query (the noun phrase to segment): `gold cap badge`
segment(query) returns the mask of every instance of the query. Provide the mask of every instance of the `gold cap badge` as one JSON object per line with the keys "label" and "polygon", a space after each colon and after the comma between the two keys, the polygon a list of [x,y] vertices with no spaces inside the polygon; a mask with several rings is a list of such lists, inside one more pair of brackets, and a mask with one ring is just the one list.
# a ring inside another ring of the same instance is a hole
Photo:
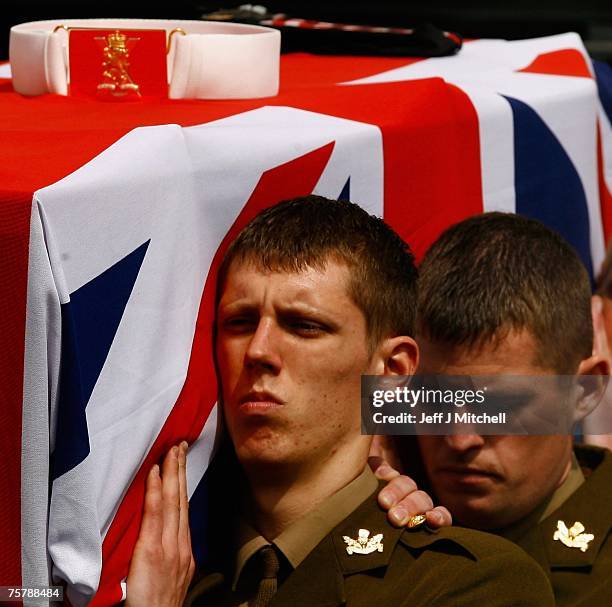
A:
{"label": "gold cap badge", "polygon": [[566,525],[563,521],[559,520],[557,524],[557,529],[554,533],[553,538],[554,541],[559,540],[565,545],[572,548],[579,548],[582,552],[586,552],[589,542],[594,539],[594,534],[584,533],[585,529],[584,525],[580,522],[576,521],[573,526],[568,529]]}
{"label": "gold cap badge", "polygon": [[376,551],[383,552],[383,543],[382,545],[383,533],[377,534],[370,538],[370,531],[366,529],[359,529],[358,534],[358,539],[353,539],[347,536],[342,536],[347,546],[346,550],[349,555],[356,554],[369,554]]}

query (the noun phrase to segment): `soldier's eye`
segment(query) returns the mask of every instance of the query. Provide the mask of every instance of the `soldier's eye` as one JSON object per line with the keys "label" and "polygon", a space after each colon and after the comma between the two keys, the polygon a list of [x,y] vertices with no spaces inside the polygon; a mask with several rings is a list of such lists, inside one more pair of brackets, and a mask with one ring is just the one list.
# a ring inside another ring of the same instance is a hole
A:
{"label": "soldier's eye", "polygon": [[302,318],[291,318],[287,320],[287,325],[293,332],[306,337],[315,337],[327,331],[326,328],[322,323],[315,321]]}
{"label": "soldier's eye", "polygon": [[238,333],[248,331],[254,329],[257,323],[256,319],[249,316],[235,316],[233,317],[229,317],[223,320],[222,326],[225,331]]}

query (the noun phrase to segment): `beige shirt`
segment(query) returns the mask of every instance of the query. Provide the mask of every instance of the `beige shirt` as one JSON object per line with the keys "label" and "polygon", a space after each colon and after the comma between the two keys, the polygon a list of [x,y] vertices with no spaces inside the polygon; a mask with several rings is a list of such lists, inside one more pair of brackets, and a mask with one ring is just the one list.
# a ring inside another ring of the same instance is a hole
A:
{"label": "beige shirt", "polygon": [[[274,539],[273,543],[287,559],[294,570],[329,532],[348,516],[378,488],[378,482],[367,464],[362,473],[350,483],[326,499],[322,503],[299,519]],[[239,524],[237,543],[238,547],[232,589],[235,591],[245,566],[251,557],[261,548],[272,544],[242,519]],[[247,607],[248,601],[241,602],[239,607]]]}

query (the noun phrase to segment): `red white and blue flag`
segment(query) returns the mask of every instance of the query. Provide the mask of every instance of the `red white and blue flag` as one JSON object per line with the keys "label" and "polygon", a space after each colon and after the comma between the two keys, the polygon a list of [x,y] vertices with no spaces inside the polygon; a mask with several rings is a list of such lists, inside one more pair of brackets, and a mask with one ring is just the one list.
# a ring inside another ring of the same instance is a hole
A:
{"label": "red white and blue flag", "polygon": [[0,504],[0,543],[13,551],[0,559],[0,583],[36,586],[54,582],[65,582],[72,605],[112,605],[119,602],[139,527],[146,472],[181,439],[189,439],[188,478],[195,552],[200,555],[202,481],[218,432],[211,336],[216,268],[232,237],[260,210],[280,200],[311,193],[352,200],[386,219],[412,246],[418,257],[449,224],[484,210],[505,210],[532,216],[557,229],[575,246],[591,273],[599,267],[612,226],[612,129],[610,125],[612,83],[604,65],[597,79],[579,37],[569,34],[529,41],[473,41],[454,57],[421,60],[290,55],[283,57],[281,94],[273,99],[237,102],[185,101],[114,105],[54,96],[25,100],[0,85],[0,116],[6,116],[0,147],[13,152],[0,169],[0,231],[0,280],[6,312],[0,320],[3,454],[0,470],[9,486],[9,498]]}

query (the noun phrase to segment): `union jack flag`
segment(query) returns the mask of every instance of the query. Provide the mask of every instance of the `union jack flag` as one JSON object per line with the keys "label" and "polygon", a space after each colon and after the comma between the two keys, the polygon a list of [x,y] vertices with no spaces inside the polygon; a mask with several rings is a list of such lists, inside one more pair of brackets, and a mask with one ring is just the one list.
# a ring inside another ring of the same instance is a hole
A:
{"label": "union jack flag", "polygon": [[0,116],[4,117],[0,149],[12,151],[0,168],[0,227],[7,236],[0,244],[0,275],[5,311],[1,323],[3,440],[7,455],[0,464],[10,496],[0,506],[0,541],[11,553],[0,558],[0,583],[36,586],[62,581],[72,604],[103,606],[119,603],[140,522],[145,475],[172,445],[189,440],[188,476],[195,555],[204,522],[205,473],[219,432],[211,338],[216,268],[231,239],[258,211],[277,201],[311,193],[353,200],[388,221],[411,245],[418,258],[447,225],[484,210],[504,210],[532,216],[555,228],[575,246],[591,274],[602,261],[606,236],[612,234],[612,172],[611,81],[609,68],[593,66],[576,34],[524,41],[483,40],[466,43],[458,56],[423,60],[290,55],[283,57],[281,94],[276,98],[258,101],[137,103],[116,105],[52,96],[25,101],[0,84]]}

